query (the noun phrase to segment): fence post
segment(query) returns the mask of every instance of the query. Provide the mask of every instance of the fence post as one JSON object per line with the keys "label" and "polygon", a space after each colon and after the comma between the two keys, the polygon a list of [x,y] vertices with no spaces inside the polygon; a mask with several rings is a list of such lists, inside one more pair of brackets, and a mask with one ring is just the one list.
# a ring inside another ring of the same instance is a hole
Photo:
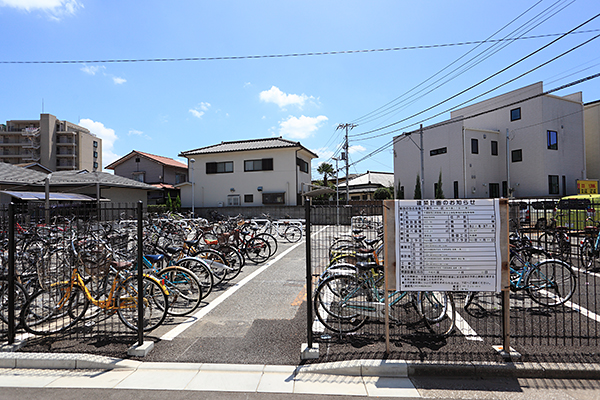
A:
{"label": "fence post", "polygon": [[15,266],[15,228],[14,203],[10,202],[8,211],[9,213],[8,230],[9,238],[8,261],[8,344],[10,345],[14,344],[15,338],[15,330],[16,326],[15,321],[15,286],[14,282]]}
{"label": "fence post", "polygon": [[311,225],[310,198],[306,197],[305,200],[305,210],[306,230],[305,234],[306,262],[306,268],[307,314],[307,343],[309,349],[313,348],[313,341],[312,324],[313,320],[312,309],[312,279],[311,256]]}
{"label": "fence post", "polygon": [[138,345],[142,346],[144,341],[143,326],[143,315],[144,317],[143,304],[144,297],[143,288],[143,236],[142,201],[139,200],[137,210],[137,224],[138,222],[137,231],[138,239],[137,268],[138,276],[137,274],[138,286]]}

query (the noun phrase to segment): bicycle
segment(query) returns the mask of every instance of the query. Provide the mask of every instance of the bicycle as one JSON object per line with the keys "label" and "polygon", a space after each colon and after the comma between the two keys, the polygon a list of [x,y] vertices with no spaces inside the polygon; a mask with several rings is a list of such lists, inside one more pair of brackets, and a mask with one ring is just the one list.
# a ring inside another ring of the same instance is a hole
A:
{"label": "bicycle", "polygon": [[[302,239],[303,235],[302,229],[298,226],[287,221],[281,223],[272,219],[269,214],[262,213],[262,216],[266,218],[267,222],[260,228],[261,233],[267,233],[271,235],[275,234],[276,238],[277,237],[285,238],[288,242],[292,243],[296,243]],[[283,224],[283,228],[281,227]]]}
{"label": "bicycle", "polygon": [[600,256],[600,222],[597,222],[588,217],[585,222],[590,221],[595,225],[585,227],[585,238],[581,241],[579,246],[580,262],[583,267],[588,271],[596,270],[598,267],[598,263]]}
{"label": "bicycle", "polygon": [[564,226],[556,226],[557,222],[555,218],[551,218],[551,222],[547,226],[544,232],[537,239],[538,246],[542,247],[546,251],[556,257],[564,261],[570,257],[571,251],[571,245],[570,238],[568,234],[569,228]]}
{"label": "bicycle", "polygon": [[[315,291],[313,302],[315,313],[320,322],[331,331],[338,333],[348,333],[356,331],[366,324],[369,319],[384,320],[386,311],[385,302],[385,291],[383,287],[383,266],[370,262],[360,262],[356,264],[356,271],[339,270],[331,274],[320,283]],[[449,336],[455,328],[456,312],[452,293],[433,291],[422,292],[393,291],[388,296],[389,303],[387,312],[391,321],[401,323],[391,313],[391,308],[397,306],[404,299],[409,299],[417,313],[419,319],[428,329],[430,333],[442,336]]]}
{"label": "bicycle", "polygon": [[143,303],[139,305],[143,308],[143,316],[142,325],[145,332],[155,329],[165,320],[168,308],[168,292],[155,277],[145,274],[142,278],[142,287],[138,287],[138,277],[127,272],[127,268],[131,267],[131,262],[118,262],[111,259],[103,260],[103,264],[95,266],[98,270],[111,275],[112,281],[110,289],[102,293],[106,299],[101,296],[96,297],[87,284],[93,280],[93,275],[85,278],[80,272],[80,268],[84,268],[81,251],[77,251],[73,240],[72,247],[76,261],[73,265],[71,273],[67,280],[52,283],[29,298],[21,311],[20,318],[21,325],[27,332],[38,335],[49,335],[67,330],[84,318],[90,304],[98,308],[91,313],[95,315],[103,311],[111,315],[116,313],[125,326],[133,330],[138,330],[138,294],[142,292]]}

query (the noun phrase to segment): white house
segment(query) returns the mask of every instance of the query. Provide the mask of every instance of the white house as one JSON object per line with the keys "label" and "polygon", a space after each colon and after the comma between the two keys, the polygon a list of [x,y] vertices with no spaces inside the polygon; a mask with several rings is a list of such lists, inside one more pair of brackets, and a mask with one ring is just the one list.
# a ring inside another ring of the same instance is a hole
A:
{"label": "white house", "polygon": [[179,155],[188,159],[190,184],[180,185],[182,207],[216,207],[239,206],[281,205],[293,206],[302,204],[301,196],[303,192],[308,191],[308,186],[311,182],[311,159],[319,157],[299,143],[279,137],[227,142],[183,152]]}
{"label": "white house", "polygon": [[[413,198],[417,176],[425,178],[422,189],[423,198],[433,198],[441,173],[443,194],[447,198],[480,198],[507,197],[510,192],[517,198],[562,196],[577,193],[577,180],[586,178],[586,162],[582,96],[581,92],[562,97],[543,93],[543,83],[539,82],[452,112],[451,119],[411,133],[394,137],[394,165],[395,187],[404,190],[406,198]],[[423,163],[424,176],[421,175],[421,159]]]}

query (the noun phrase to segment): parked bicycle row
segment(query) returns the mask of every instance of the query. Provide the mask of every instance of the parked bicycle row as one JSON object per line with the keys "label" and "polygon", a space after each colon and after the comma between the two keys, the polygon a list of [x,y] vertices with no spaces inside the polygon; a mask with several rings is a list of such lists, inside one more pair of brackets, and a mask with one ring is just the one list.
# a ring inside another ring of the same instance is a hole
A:
{"label": "parked bicycle row", "polygon": [[[138,304],[143,311],[143,330],[148,332],[159,326],[167,316],[185,316],[194,312],[214,289],[237,277],[246,263],[262,264],[277,252],[278,242],[274,235],[264,232],[249,221],[239,220],[226,231],[222,225],[209,224],[207,220],[157,217],[143,220],[143,236],[139,241],[137,222],[123,216],[113,221],[98,223],[93,219],[86,220],[72,216],[49,225],[16,223],[15,236],[15,312],[19,328],[31,334],[44,335],[62,332],[83,324],[89,325],[100,319],[107,321],[114,315],[129,329],[138,330]],[[8,238],[5,229],[0,243],[2,274],[0,281],[2,334],[8,331]],[[137,254],[140,243],[143,247],[143,267],[142,287],[137,281]],[[301,235],[295,235],[294,240],[301,240]]]}

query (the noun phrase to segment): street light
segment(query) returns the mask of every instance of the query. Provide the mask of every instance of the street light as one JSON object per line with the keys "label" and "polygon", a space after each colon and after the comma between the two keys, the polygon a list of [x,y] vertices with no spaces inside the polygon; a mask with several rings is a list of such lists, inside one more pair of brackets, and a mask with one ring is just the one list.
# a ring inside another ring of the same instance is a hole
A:
{"label": "street light", "polygon": [[194,218],[195,214],[195,191],[194,172],[194,167],[195,159],[191,158],[193,159],[190,159],[191,169],[191,174],[190,178],[192,185],[192,207],[191,205],[192,213],[192,218]]}
{"label": "street light", "polygon": [[337,224],[339,227],[339,180],[338,175],[339,177],[338,163],[339,159],[335,157],[332,157],[333,161],[334,159],[336,163],[336,200],[337,220]]}

